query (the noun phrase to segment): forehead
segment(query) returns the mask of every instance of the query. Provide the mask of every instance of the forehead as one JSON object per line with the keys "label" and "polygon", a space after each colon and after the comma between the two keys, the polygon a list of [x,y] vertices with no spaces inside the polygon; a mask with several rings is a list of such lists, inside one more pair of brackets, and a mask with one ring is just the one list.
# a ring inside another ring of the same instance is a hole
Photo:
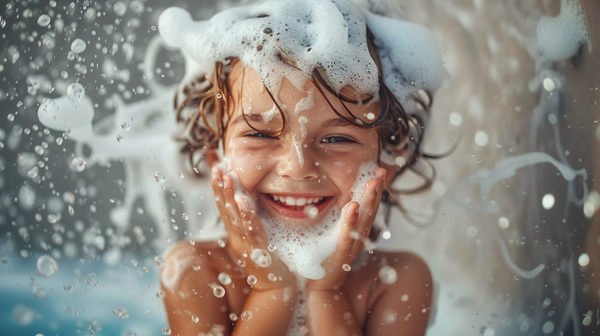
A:
{"label": "forehead", "polygon": [[[280,85],[278,92],[271,92],[266,89],[258,73],[250,68],[244,68],[240,61],[234,62],[228,76],[228,82],[231,92],[232,106],[232,120],[241,115],[242,109],[246,115],[253,115],[251,120],[260,122],[263,114],[269,116],[269,111],[279,115],[276,104],[281,108],[287,120],[302,114],[318,119],[339,117],[338,112],[347,118],[354,119],[352,115],[366,123],[373,122],[368,117],[379,114],[379,103],[370,101],[370,95],[359,95],[356,89],[350,86],[344,87],[339,94],[339,99],[327,86],[316,84],[311,80],[297,80],[305,74],[299,70],[293,70],[298,72],[298,76],[291,80],[285,77]],[[367,102],[359,105],[358,100]],[[302,89],[297,87],[303,85]]]}

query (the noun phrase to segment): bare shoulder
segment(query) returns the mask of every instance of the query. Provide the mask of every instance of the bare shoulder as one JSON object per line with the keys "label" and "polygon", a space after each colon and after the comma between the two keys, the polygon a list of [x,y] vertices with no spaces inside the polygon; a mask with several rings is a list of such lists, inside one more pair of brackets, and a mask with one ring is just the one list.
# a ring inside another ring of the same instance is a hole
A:
{"label": "bare shoulder", "polygon": [[429,267],[423,259],[415,254],[407,252],[390,252],[376,251],[372,254],[364,253],[356,260],[347,282],[347,287],[356,315],[363,326],[367,335],[398,335],[398,326],[401,326],[403,331],[402,335],[423,335],[426,328],[432,303],[433,283]]}

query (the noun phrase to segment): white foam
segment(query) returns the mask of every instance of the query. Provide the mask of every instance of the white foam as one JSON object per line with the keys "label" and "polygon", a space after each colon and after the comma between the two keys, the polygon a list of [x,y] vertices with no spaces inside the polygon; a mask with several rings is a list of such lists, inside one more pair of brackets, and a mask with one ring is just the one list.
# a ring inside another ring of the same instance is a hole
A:
{"label": "white foam", "polygon": [[269,123],[279,112],[279,111],[276,105],[274,104],[272,108],[268,111],[264,112],[261,113],[263,120],[264,123]]}
{"label": "white foam", "polygon": [[307,93],[307,97],[303,97],[297,102],[295,106],[294,115],[296,115],[301,112],[307,110],[312,109],[314,106],[314,88],[311,88]]}
{"label": "white foam", "polygon": [[[244,66],[256,70],[267,88],[277,95],[284,76],[302,91],[307,79],[311,78],[314,68],[324,69],[328,80],[333,90],[338,93],[347,84],[357,90],[357,95],[364,94],[373,95],[378,100],[379,83],[377,67],[370,54],[366,41],[366,30],[368,25],[379,47],[386,83],[401,102],[410,110],[413,93],[422,87],[432,92],[439,87],[445,74],[439,50],[431,32],[425,27],[415,24],[377,16],[351,2],[340,0],[334,2],[318,0],[278,0],[229,9],[215,15],[208,21],[193,21],[191,15],[182,8],[172,7],[162,12],[158,24],[161,35],[170,46],[179,48],[198,64],[194,67],[210,75],[216,61],[224,62],[230,57],[238,57]],[[296,113],[309,107],[311,99],[310,95],[296,105]],[[285,60],[292,61],[301,72],[288,64]]]}
{"label": "white foam", "polygon": [[587,24],[586,15],[578,0],[561,0],[561,10],[559,16],[555,17],[543,16],[539,19],[537,27],[537,39],[539,46],[544,58],[553,61],[558,61],[570,58],[576,54],[582,44],[587,42],[589,51],[592,51],[589,28]]}
{"label": "white foam", "polygon": [[368,162],[364,163],[359,167],[356,179],[352,187],[350,192],[352,197],[352,201],[358,202],[360,206],[359,213],[366,206],[366,202],[365,187],[368,180],[376,178],[374,171],[379,167],[373,160]]}

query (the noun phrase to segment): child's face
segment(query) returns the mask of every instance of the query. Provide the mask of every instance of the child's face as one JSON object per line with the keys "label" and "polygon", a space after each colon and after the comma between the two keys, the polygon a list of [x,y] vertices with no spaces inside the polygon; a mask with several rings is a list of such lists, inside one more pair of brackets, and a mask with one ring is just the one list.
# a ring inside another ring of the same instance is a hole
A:
{"label": "child's face", "polygon": [[[289,80],[285,79],[276,98],[285,116],[286,127],[283,133],[276,137],[267,137],[253,130],[242,118],[242,107],[252,125],[259,130],[278,130],[283,123],[280,116],[256,71],[238,65],[233,68],[229,76],[233,98],[230,105],[235,108],[224,138],[224,151],[230,161],[231,169],[236,171],[242,186],[254,196],[260,209],[270,215],[292,225],[310,226],[319,221],[335,204],[340,209],[351,200],[350,192],[361,164],[370,161],[378,162],[378,135],[375,129],[359,128],[340,119],[331,108],[312,81],[307,81],[303,90],[297,89]],[[378,104],[365,104],[361,106],[346,104],[355,116],[362,117],[372,113],[377,114]],[[334,95],[325,90],[328,99],[338,111],[345,111],[344,107]],[[318,208],[318,214],[314,216],[316,210],[308,211],[313,207]]]}

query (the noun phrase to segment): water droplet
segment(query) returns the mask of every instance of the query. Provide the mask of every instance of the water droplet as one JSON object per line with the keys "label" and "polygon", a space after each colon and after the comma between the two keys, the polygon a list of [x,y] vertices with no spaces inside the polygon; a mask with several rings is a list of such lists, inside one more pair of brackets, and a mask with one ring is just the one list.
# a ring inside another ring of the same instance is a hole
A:
{"label": "water droplet", "polygon": [[489,138],[488,134],[484,131],[477,131],[475,135],[474,140],[477,145],[482,147],[488,144]]}
{"label": "water droplet", "polygon": [[351,266],[350,265],[345,263],[345,264],[342,265],[342,269],[347,272],[349,272],[351,270]]}
{"label": "water droplet", "polygon": [[383,239],[387,240],[391,238],[391,232],[386,230],[387,231],[383,231],[382,236]]}
{"label": "water droplet", "polygon": [[74,40],[71,45],[71,51],[73,51],[75,53],[79,53],[83,52],[86,48],[86,44],[82,39],[78,38]]}
{"label": "water droplet", "polygon": [[498,221],[498,225],[500,228],[501,229],[506,229],[508,228],[510,224],[509,220],[505,217],[501,217]]}
{"label": "water droplet", "polygon": [[551,304],[551,300],[550,298],[546,298],[543,302],[542,304],[542,308],[546,308]]}
{"label": "water droplet", "polygon": [[130,126],[127,122],[123,122],[122,121],[121,126],[124,131],[128,131],[130,130]]}
{"label": "water droplet", "polygon": [[194,323],[198,323],[199,321],[199,317],[196,315],[194,313],[191,317],[191,318]]}
{"label": "water droplet", "polygon": [[495,145],[499,148],[502,148],[503,146],[504,145],[500,142],[499,142]]}
{"label": "water droplet", "polygon": [[583,267],[588,265],[590,261],[590,259],[587,253],[583,253],[579,256],[578,261],[579,265]]}
{"label": "water droplet", "polygon": [[71,164],[75,171],[80,172],[84,171],[86,167],[86,162],[83,158],[79,157],[77,157],[72,160]]}
{"label": "water droplet", "polygon": [[374,120],[375,118],[375,114],[371,112],[370,111],[367,115],[367,119],[370,120]]}
{"label": "water droplet", "polygon": [[241,314],[241,318],[243,321],[247,321],[251,319],[252,315],[252,312],[247,310],[245,311]]}
{"label": "water droplet", "polygon": [[[217,241],[217,245],[222,248],[224,248],[226,245],[226,241],[223,239],[218,239]],[[238,263],[239,265],[239,260]]]}
{"label": "water droplet", "polygon": [[221,273],[218,275],[218,279],[220,283],[226,286],[232,283],[232,279],[231,278],[227,273]]}
{"label": "water droplet", "polygon": [[36,265],[36,269],[38,274],[44,277],[49,277],[53,275],[57,272],[58,268],[58,265],[55,259],[48,255],[43,255],[38,258]]}
{"label": "water droplet", "polygon": [[222,98],[222,94],[220,93],[219,93],[215,96],[219,99],[221,99]]}
{"label": "water droplet", "polygon": [[163,266],[164,264],[164,258],[160,256],[156,256],[154,259],[154,263],[158,266]]}
{"label": "water droplet", "polygon": [[234,322],[238,320],[238,316],[234,313],[230,313],[229,315],[229,319],[232,321],[234,321]]}
{"label": "water droplet", "polygon": [[70,84],[67,89],[67,98],[72,102],[76,103],[82,100],[85,95],[85,88],[79,83],[75,82],[71,84]]}
{"label": "water droplet", "polygon": [[27,176],[30,178],[34,178],[38,176],[39,172],[39,168],[36,165],[27,172]]}
{"label": "water droplet", "polygon": [[297,324],[302,326],[305,325],[306,321],[305,318],[301,317],[297,320]]}
{"label": "water droplet", "polygon": [[268,245],[268,251],[271,252],[275,252],[277,249],[276,245],[275,245],[271,243],[271,244]]}
{"label": "water droplet", "polygon": [[36,287],[33,287],[32,291],[35,297],[41,298],[45,297],[46,293],[44,289],[40,287],[34,286]]}
{"label": "water droplet", "polygon": [[408,301],[409,297],[407,294],[405,294],[401,296],[401,301],[404,302]]}
{"label": "water droplet", "polygon": [[182,172],[179,172],[179,177],[182,179],[184,179],[185,176],[184,175]]}
{"label": "water droplet", "polygon": [[158,172],[155,172],[154,175],[156,181],[160,184],[166,183],[165,182],[166,179],[164,175]]}
{"label": "water droplet", "polygon": [[263,168],[259,165],[257,165],[256,168],[257,170],[261,170]]}
{"label": "water droplet", "polygon": [[7,264],[8,263],[10,259],[8,255],[5,254],[0,256],[0,263],[5,264]]}
{"label": "water droplet", "polygon": [[37,21],[38,25],[45,27],[49,24],[51,20],[50,16],[46,14],[41,14],[43,15],[40,15]]}
{"label": "water droplet", "polygon": [[187,213],[182,213],[182,219],[185,220],[189,220],[190,217],[189,216]]}
{"label": "water droplet", "polygon": [[218,298],[222,298],[225,294],[225,290],[222,286],[216,285],[214,285],[212,286],[213,290],[213,294]]}
{"label": "water droplet", "polygon": [[256,284],[257,282],[257,277],[254,275],[249,275],[247,278],[247,283],[252,286]]}
{"label": "water droplet", "polygon": [[36,145],[38,146],[35,146],[34,150],[36,154],[41,156],[42,155],[44,154],[44,148],[42,146]]}
{"label": "water droplet", "polygon": [[554,205],[555,203],[555,199],[553,195],[549,193],[547,194],[545,194],[542,199],[542,206],[547,210],[551,209]]}
{"label": "water droplet", "polygon": [[272,261],[270,254],[266,251],[262,249],[253,249],[250,255],[250,258],[256,265],[260,267],[265,268],[269,267],[271,265]]}
{"label": "water droplet", "polygon": [[267,27],[268,28],[264,28],[263,33],[267,34],[271,34],[273,32],[271,28]]}
{"label": "water droplet", "polygon": [[277,276],[272,273],[269,273],[268,275],[268,279],[273,282],[277,281],[278,280]]}
{"label": "water droplet", "polygon": [[385,266],[380,269],[379,274],[379,278],[383,283],[388,284],[393,284],[396,282],[397,278],[397,273],[395,269],[389,266]]}
{"label": "water droplet", "polygon": [[124,142],[124,138],[123,135],[119,134],[116,137],[118,143],[122,143]]}
{"label": "water droplet", "polygon": [[147,267],[143,267],[143,269],[142,269],[144,273],[148,273],[148,268]]}
{"label": "water droplet", "polygon": [[398,165],[400,167],[404,167],[406,164],[407,163],[405,158],[402,156],[397,156],[395,160],[396,165]]}
{"label": "water droplet", "polygon": [[113,9],[114,13],[118,16],[122,16],[126,13],[127,9],[127,8],[126,4],[122,1],[118,1],[113,5]]}
{"label": "water droplet", "polygon": [[556,89],[556,85],[552,79],[547,77],[543,81],[543,86],[546,91],[551,92]]}
{"label": "water droplet", "polygon": [[60,146],[60,144],[61,146],[63,142],[63,138],[61,137],[57,137],[55,143],[56,141],[56,144]]}
{"label": "water droplet", "polygon": [[162,333],[165,335],[170,335],[171,333],[171,329],[167,327],[165,327],[162,329]]}

